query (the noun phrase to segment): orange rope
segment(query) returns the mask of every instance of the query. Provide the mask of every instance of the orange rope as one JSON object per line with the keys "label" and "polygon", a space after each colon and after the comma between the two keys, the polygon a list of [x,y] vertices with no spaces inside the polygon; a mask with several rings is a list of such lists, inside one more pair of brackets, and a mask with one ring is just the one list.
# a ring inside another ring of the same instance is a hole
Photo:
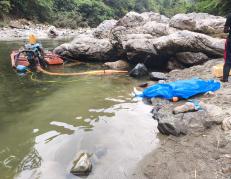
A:
{"label": "orange rope", "polygon": [[101,70],[89,71],[85,72],[73,73],[60,73],[50,72],[45,70],[39,66],[37,66],[37,70],[45,74],[53,76],[76,76],[91,75],[107,75],[122,74],[127,74],[128,72],[129,71],[113,70]]}

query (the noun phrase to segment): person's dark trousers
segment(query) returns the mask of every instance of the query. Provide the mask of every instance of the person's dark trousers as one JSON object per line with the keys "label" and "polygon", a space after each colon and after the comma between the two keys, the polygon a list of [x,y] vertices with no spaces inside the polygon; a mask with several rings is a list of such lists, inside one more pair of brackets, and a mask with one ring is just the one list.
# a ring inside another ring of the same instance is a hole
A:
{"label": "person's dark trousers", "polygon": [[229,38],[227,39],[226,52],[226,58],[223,70],[223,81],[226,82],[228,81],[228,79],[231,67],[231,38]]}
{"label": "person's dark trousers", "polygon": [[40,65],[44,68],[47,68],[47,65],[43,57],[39,56],[38,57]]}

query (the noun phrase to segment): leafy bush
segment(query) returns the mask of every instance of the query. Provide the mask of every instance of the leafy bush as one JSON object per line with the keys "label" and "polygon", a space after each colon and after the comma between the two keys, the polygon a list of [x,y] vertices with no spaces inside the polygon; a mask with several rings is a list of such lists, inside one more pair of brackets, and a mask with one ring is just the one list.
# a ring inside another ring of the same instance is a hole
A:
{"label": "leafy bush", "polygon": [[217,15],[226,15],[231,12],[231,1],[229,0],[197,0],[196,7],[195,5],[195,10],[198,12],[206,12]]}
{"label": "leafy bush", "polygon": [[63,12],[59,13],[54,17],[54,21],[53,23],[56,27],[69,28],[75,29],[79,27],[86,27],[88,26],[86,22],[83,21],[82,17],[79,13],[75,11],[70,11],[72,12]]}
{"label": "leafy bush", "polygon": [[102,1],[92,0],[76,0],[76,2],[78,10],[85,21],[87,21],[89,26],[93,26],[92,27],[97,25],[104,20],[113,18],[114,14],[112,9],[108,6],[103,3]]}
{"label": "leafy bush", "polygon": [[0,3],[0,17],[3,18],[5,14],[6,15],[9,13],[11,5],[10,6],[10,1],[8,0],[1,0]]}

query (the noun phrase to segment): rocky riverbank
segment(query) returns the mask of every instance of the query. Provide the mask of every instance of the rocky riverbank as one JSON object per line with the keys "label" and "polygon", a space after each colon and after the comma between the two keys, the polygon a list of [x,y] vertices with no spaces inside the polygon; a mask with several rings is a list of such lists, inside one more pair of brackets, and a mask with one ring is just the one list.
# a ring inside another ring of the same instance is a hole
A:
{"label": "rocky riverbank", "polygon": [[[205,179],[229,179],[231,175],[231,117],[231,101],[231,92],[230,94],[231,82],[227,83],[223,83],[222,88],[213,95],[203,95],[194,97],[194,99],[201,101],[208,106],[207,110],[186,113],[181,115],[174,115],[172,112],[175,107],[185,103],[185,101],[174,103],[164,100],[159,100],[153,99],[152,104],[154,109],[159,106],[158,111],[154,110],[153,117],[155,119],[159,117],[159,124],[164,121],[169,124],[167,128],[169,131],[171,124],[172,126],[170,132],[174,132],[181,130],[186,131],[187,135],[182,135],[175,138],[173,135],[167,136],[161,134],[159,135],[160,143],[159,147],[154,151],[143,159],[134,175],[134,178],[144,178],[163,179],[167,178],[172,179],[198,178]],[[223,59],[215,59],[209,61],[203,65],[196,66],[182,70],[174,70],[168,74],[168,81],[173,81],[183,79],[189,79],[193,77],[198,77],[204,79],[214,79],[212,72],[212,66],[223,62]],[[159,126],[162,130],[165,126]],[[182,125],[182,123],[187,124],[189,125]],[[164,118],[168,116],[168,120]]]}
{"label": "rocky riverbank", "polygon": [[[50,25],[40,24],[36,24],[30,21],[24,19],[21,19],[17,20],[13,20],[8,23],[5,27],[1,27],[0,30],[0,40],[3,41],[9,41],[23,39],[27,39],[29,34],[34,34],[40,39],[59,38],[73,38],[78,35],[80,34],[87,33],[92,30],[89,28],[70,29],[62,28],[55,28],[54,26]],[[52,33],[51,34],[52,31],[57,34],[54,37]]]}
{"label": "rocky riverbank", "polygon": [[157,13],[151,12],[147,12],[140,14],[134,12],[130,12],[122,18],[118,20],[107,20],[103,22],[95,29],[91,33],[78,35],[73,41],[61,45],[55,49],[55,53],[68,58],[83,60],[106,61],[104,62],[122,60],[127,61],[130,65],[134,65],[140,62],[144,63],[149,68],[159,69],[164,68],[167,70],[189,67],[198,64],[200,64],[212,58],[223,57],[224,46],[225,40],[221,38],[226,36],[223,33],[225,18],[211,15],[204,13],[179,14],[171,18],[166,17]]}

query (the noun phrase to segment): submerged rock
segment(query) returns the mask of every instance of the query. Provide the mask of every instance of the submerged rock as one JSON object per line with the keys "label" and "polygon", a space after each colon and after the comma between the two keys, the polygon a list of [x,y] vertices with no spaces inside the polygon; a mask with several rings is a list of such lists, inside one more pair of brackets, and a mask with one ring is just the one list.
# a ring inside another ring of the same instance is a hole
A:
{"label": "submerged rock", "polygon": [[129,74],[131,77],[140,78],[148,75],[148,70],[144,64],[139,64],[141,63],[137,64],[135,68],[130,71]]}
{"label": "submerged rock", "polygon": [[89,155],[88,154],[83,152],[84,153],[80,153],[77,155],[77,159],[74,161],[73,166],[71,170],[71,173],[78,176],[85,176],[89,174],[91,172],[92,168],[92,164],[89,158]]}
{"label": "submerged rock", "polygon": [[108,62],[104,63],[104,65],[112,69],[121,70],[128,69],[129,68],[129,64],[125,61],[123,60],[119,60],[115,62]]}

